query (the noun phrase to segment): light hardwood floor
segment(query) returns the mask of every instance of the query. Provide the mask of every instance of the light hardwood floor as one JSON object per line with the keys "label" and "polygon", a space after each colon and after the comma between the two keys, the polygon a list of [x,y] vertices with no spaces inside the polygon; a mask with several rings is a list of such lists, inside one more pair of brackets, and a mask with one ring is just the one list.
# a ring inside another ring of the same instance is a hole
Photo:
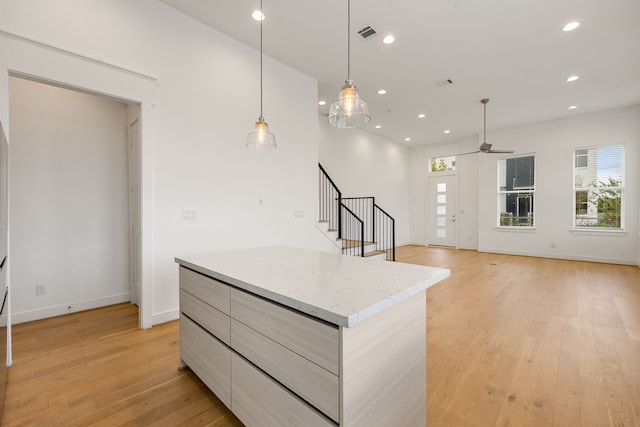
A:
{"label": "light hardwood floor", "polygon": [[[451,268],[452,276],[427,291],[427,416],[429,426],[640,426],[640,268],[634,267],[478,253],[471,251],[405,246],[397,249],[398,261]],[[179,357],[177,321],[142,331],[137,329],[137,309],[128,303],[115,306],[14,326],[14,366],[10,367],[2,425],[43,425],[50,426],[95,425],[114,426],[118,425],[161,426],[188,425],[235,426],[241,425],[190,371],[177,371]]]}

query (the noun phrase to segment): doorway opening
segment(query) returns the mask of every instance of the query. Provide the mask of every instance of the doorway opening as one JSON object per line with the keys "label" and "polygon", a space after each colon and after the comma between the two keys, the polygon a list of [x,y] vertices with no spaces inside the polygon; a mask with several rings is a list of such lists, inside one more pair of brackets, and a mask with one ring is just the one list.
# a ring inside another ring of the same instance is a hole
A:
{"label": "doorway opening", "polygon": [[17,323],[128,301],[140,306],[141,241],[140,152],[140,104],[129,101],[17,74],[10,74],[10,224],[12,264],[12,320]]}

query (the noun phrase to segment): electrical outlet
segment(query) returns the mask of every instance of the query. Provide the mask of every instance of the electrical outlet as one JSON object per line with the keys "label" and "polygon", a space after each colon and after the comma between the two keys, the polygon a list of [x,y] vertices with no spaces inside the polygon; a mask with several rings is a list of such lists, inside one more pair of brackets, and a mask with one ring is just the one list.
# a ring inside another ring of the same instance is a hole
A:
{"label": "electrical outlet", "polygon": [[36,287],[36,295],[38,296],[47,294],[46,293],[46,285],[44,284],[37,284]]}

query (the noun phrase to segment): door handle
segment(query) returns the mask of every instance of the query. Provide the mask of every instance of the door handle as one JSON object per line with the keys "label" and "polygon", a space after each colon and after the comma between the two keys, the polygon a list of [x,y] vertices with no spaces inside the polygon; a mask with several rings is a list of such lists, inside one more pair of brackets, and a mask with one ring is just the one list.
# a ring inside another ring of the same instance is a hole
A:
{"label": "door handle", "polygon": [[456,221],[456,217],[454,213],[452,216],[452,222],[455,222]]}

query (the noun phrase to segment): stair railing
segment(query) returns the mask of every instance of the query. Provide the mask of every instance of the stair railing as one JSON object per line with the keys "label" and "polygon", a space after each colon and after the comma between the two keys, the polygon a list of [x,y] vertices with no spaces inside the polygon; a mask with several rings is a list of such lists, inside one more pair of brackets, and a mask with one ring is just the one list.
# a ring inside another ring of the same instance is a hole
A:
{"label": "stair railing", "polygon": [[341,222],[343,228],[342,231],[342,253],[351,255],[365,257],[364,242],[365,242],[364,238],[365,232],[364,221],[357,216],[350,208],[343,204],[342,205],[342,214],[343,218]]}
{"label": "stair railing", "polygon": [[320,163],[319,168],[319,184],[320,189],[319,206],[319,220],[328,222],[330,230],[338,231],[338,238],[343,240],[342,252],[351,255],[364,256],[364,250],[365,242],[375,243],[375,251],[386,252],[386,259],[395,261],[395,220],[375,203],[375,197],[355,197],[343,198],[341,192]]}
{"label": "stair railing", "polygon": [[351,209],[359,219],[360,217],[367,226],[365,232],[364,240],[367,242],[376,242],[376,226],[375,221],[376,217],[374,208],[375,204],[375,197],[348,197],[342,198],[343,204]]}
{"label": "stair railing", "polygon": [[324,169],[320,163],[319,166],[319,221],[329,222],[329,230],[334,230],[338,232],[338,238],[342,238],[342,198],[342,194],[336,185]]}
{"label": "stair railing", "polygon": [[351,209],[357,217],[361,218],[367,226],[365,232],[364,241],[375,243],[375,250],[386,253],[386,259],[395,261],[395,219],[375,203],[375,197],[342,197],[343,204]]}
{"label": "stair railing", "polygon": [[376,250],[383,251],[386,253],[386,260],[396,261],[395,245],[395,219],[376,204],[374,203],[374,212],[375,223],[377,228],[375,232],[376,238]]}

